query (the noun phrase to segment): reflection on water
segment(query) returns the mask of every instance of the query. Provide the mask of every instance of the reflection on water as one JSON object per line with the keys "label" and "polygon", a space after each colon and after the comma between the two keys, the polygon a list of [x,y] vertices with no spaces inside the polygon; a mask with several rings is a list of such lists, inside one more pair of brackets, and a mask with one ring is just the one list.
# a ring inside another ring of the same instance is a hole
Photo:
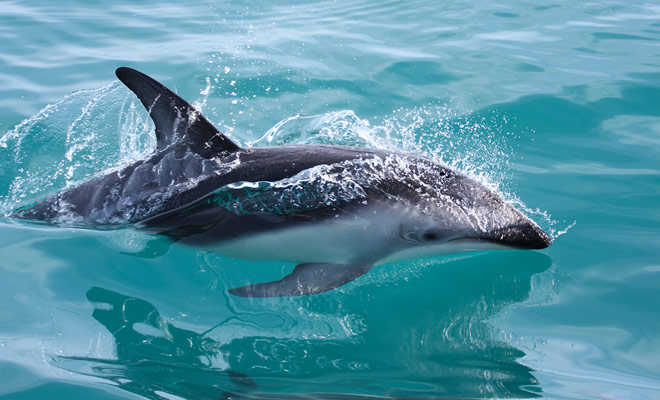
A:
{"label": "reflection on water", "polygon": [[257,387],[254,381],[246,375],[237,372],[215,367],[213,359],[218,356],[220,350],[217,343],[201,334],[176,327],[161,316],[157,309],[149,302],[98,287],[92,287],[87,293],[88,300],[96,305],[92,316],[112,334],[116,343],[117,360],[107,360],[78,357],[60,357],[56,362],[63,368],[85,374],[89,374],[109,379],[126,390],[153,399],[171,398],[167,394],[185,397],[224,399],[234,398],[231,391],[249,392]]}
{"label": "reflection on water", "polygon": [[[116,360],[73,357],[58,357],[55,364],[67,370],[108,379],[125,390],[153,399],[181,397],[198,399],[279,398],[351,399],[386,398],[425,398],[458,395],[479,398],[508,397],[528,398],[540,396],[541,391],[531,369],[517,362],[526,353],[493,338],[492,331],[484,321],[510,304],[524,301],[530,294],[531,276],[549,269],[551,260],[544,255],[530,252],[503,252],[486,254],[445,262],[411,267],[417,291],[411,292],[401,280],[385,279],[397,265],[381,267],[373,279],[349,293],[297,298],[297,303],[280,303],[284,307],[295,304],[317,315],[329,315],[331,307],[337,315],[355,315],[363,320],[364,328],[356,340],[328,340],[322,337],[283,337],[267,327],[227,342],[219,340],[224,329],[238,329],[226,321],[202,333],[180,328],[162,316],[151,302],[97,287],[88,290],[87,299],[95,305],[92,316],[112,334],[116,343]],[[246,300],[244,305],[257,312],[271,300]]]}

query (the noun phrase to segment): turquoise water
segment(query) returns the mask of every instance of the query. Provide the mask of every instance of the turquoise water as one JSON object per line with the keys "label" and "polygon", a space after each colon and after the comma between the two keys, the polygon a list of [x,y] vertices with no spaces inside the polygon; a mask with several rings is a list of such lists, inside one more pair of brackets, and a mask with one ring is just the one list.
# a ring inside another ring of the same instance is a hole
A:
{"label": "turquoise water", "polygon": [[544,251],[500,251],[383,265],[338,290],[311,297],[249,300],[228,295],[227,288],[278,279],[294,266],[278,262],[245,262],[162,242],[155,254],[143,251],[154,238],[132,229],[100,231],[51,227],[0,219],[0,395],[3,399],[64,398],[134,399],[327,398],[409,397],[414,398],[660,398],[660,166],[660,6],[651,2],[346,2],[263,2],[243,3],[147,1],[102,4],[67,1],[0,1],[0,210],[3,214],[108,169],[143,157],[153,149],[152,126],[138,101],[114,78],[114,68],[128,65],[150,74],[199,107],[214,124],[244,146],[328,143],[409,150],[450,165],[485,183],[526,212],[557,239]]}

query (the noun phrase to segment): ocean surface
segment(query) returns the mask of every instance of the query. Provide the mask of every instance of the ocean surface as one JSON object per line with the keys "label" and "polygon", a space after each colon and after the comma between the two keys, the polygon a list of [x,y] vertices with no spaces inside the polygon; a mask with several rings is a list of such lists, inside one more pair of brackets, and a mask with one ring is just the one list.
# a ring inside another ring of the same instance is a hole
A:
{"label": "ocean surface", "polygon": [[[102,2],[0,1],[0,215],[0,346],[0,399],[208,399],[291,398],[296,399],[445,398],[660,399],[660,5],[656,2],[387,1],[241,2],[148,0]],[[483,182],[538,222],[556,241],[542,251],[492,251],[387,264],[334,291],[310,297],[247,299],[229,295],[228,288],[278,279],[294,267],[283,262],[248,262],[160,241],[160,252],[145,252],[154,237],[131,228],[108,230],[76,229],[15,221],[5,216],[12,210],[150,154],[156,146],[152,123],[136,97],[115,78],[114,70],[122,65],[142,70],[178,92],[241,146],[321,143],[403,150],[431,158]]]}

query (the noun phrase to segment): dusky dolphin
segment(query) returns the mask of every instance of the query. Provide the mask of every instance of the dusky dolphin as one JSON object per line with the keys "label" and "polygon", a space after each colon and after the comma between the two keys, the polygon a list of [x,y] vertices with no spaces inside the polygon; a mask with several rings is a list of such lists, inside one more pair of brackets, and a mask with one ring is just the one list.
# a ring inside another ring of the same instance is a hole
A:
{"label": "dusky dolphin", "polygon": [[534,222],[480,183],[423,157],[392,151],[321,145],[241,148],[220,132],[192,106],[157,81],[133,69],[123,67],[116,70],[117,78],[136,94],[155,124],[157,147],[149,157],[102,176],[87,181],[35,204],[16,210],[13,217],[73,225],[96,226],[133,224],[139,228],[165,235],[175,241],[242,259],[275,260],[298,263],[293,272],[278,281],[249,285],[229,290],[232,294],[245,297],[299,296],[320,293],[345,284],[363,275],[376,265],[415,257],[500,248],[543,249],[551,244],[551,238]]}

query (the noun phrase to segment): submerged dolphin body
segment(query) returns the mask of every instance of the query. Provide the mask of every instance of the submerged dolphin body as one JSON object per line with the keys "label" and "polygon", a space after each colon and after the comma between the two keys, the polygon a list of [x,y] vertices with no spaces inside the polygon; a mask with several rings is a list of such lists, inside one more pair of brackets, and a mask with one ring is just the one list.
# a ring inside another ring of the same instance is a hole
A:
{"label": "submerged dolphin body", "polygon": [[137,95],[155,123],[157,149],[151,156],[28,207],[17,210],[13,215],[18,218],[73,224],[96,225],[136,224],[140,228],[166,235],[176,241],[239,258],[278,260],[298,263],[293,272],[278,281],[251,285],[229,290],[235,295],[249,297],[295,296],[321,293],[356,279],[376,265],[413,257],[498,248],[542,249],[551,244],[551,239],[539,226],[485,187],[467,177],[421,157],[391,151],[325,146],[284,146],[243,149],[234,144],[184,100],[153,79],[131,68],[119,68],[116,72],[119,79]]}

